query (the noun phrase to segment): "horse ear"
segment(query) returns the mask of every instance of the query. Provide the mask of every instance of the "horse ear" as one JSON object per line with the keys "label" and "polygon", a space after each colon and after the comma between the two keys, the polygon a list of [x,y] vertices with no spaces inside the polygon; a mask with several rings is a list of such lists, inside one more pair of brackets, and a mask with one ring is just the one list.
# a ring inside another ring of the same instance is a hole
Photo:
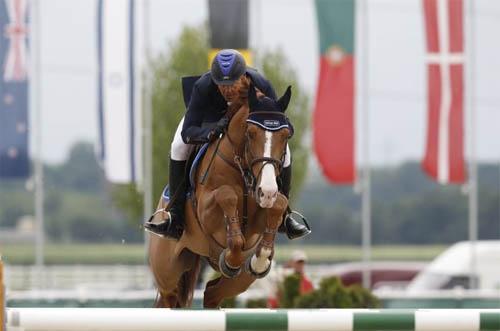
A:
{"label": "horse ear", "polygon": [[248,97],[249,107],[250,109],[254,109],[258,104],[259,101],[258,101],[256,93],[255,86],[251,83],[248,90]]}
{"label": "horse ear", "polygon": [[288,87],[285,93],[284,94],[277,102],[281,110],[281,111],[285,112],[289,104],[291,97],[291,86],[288,86]]}

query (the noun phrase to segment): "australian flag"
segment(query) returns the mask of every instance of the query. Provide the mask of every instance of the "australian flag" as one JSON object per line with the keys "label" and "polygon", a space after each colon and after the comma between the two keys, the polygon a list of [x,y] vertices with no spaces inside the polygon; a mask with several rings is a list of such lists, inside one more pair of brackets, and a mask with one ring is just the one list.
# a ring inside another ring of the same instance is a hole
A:
{"label": "australian flag", "polygon": [[0,178],[23,178],[29,176],[28,139],[28,60],[27,56],[28,28],[27,22],[28,16],[28,0],[0,0],[0,131]]}

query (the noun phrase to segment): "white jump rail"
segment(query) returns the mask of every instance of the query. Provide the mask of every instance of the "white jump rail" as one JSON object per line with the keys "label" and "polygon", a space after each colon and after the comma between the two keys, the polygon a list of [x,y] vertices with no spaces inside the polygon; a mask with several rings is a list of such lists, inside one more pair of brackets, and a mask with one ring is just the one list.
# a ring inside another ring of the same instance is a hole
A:
{"label": "white jump rail", "polygon": [[148,309],[141,308],[7,308],[7,331],[112,331],[116,330],[125,331],[242,331],[246,330],[333,331],[409,330],[428,331],[463,331],[500,330],[500,309],[425,309],[413,310],[383,309],[379,310],[349,309],[276,310],[260,309],[193,310]]}
{"label": "white jump rail", "polygon": [[253,330],[280,331],[369,331],[380,330],[455,331],[500,330],[500,309],[430,309],[408,310],[386,309],[377,310],[349,309],[276,310],[260,309],[194,310],[150,309],[140,308],[5,308],[5,295],[3,281],[3,266],[0,258],[0,331],[155,331],[249,331]]}

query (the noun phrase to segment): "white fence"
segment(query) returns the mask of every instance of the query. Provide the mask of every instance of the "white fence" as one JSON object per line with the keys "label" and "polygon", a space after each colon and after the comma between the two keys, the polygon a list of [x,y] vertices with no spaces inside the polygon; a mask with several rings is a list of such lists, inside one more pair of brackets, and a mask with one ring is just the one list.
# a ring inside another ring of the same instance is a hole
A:
{"label": "white fence", "polygon": [[19,266],[6,266],[4,270],[4,280],[7,290],[16,291],[38,289],[76,289],[84,287],[89,288],[98,286],[102,288],[131,289],[141,290],[153,288],[153,278],[148,266],[140,265],[80,265],[58,266],[46,266],[41,269],[34,266]]}
{"label": "white fence", "polygon": [[281,330],[300,331],[363,331],[372,330],[465,331],[496,330],[500,329],[500,310],[413,310],[354,310],[340,309],[296,310],[240,310],[236,309],[220,310],[183,310],[149,309],[61,308],[20,308],[18,309],[7,309],[7,331],[110,331],[114,330],[127,331],[203,331]]}

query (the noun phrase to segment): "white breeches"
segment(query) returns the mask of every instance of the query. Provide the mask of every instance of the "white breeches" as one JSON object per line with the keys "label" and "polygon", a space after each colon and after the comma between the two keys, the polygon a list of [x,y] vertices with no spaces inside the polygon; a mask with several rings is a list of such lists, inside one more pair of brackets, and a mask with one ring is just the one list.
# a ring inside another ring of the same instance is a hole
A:
{"label": "white breeches", "polygon": [[171,146],[171,159],[177,161],[186,161],[194,148],[194,145],[186,144],[183,142],[181,134],[184,120],[184,116],[180,122],[176,130]]}
{"label": "white breeches", "polygon": [[[187,144],[186,145],[182,139],[181,133],[183,125],[184,119],[183,117],[176,130],[171,146],[171,159],[178,161],[186,161],[189,157],[191,153],[194,148],[194,145]],[[291,152],[288,144],[287,143],[285,157],[283,167],[289,167],[291,163]]]}

